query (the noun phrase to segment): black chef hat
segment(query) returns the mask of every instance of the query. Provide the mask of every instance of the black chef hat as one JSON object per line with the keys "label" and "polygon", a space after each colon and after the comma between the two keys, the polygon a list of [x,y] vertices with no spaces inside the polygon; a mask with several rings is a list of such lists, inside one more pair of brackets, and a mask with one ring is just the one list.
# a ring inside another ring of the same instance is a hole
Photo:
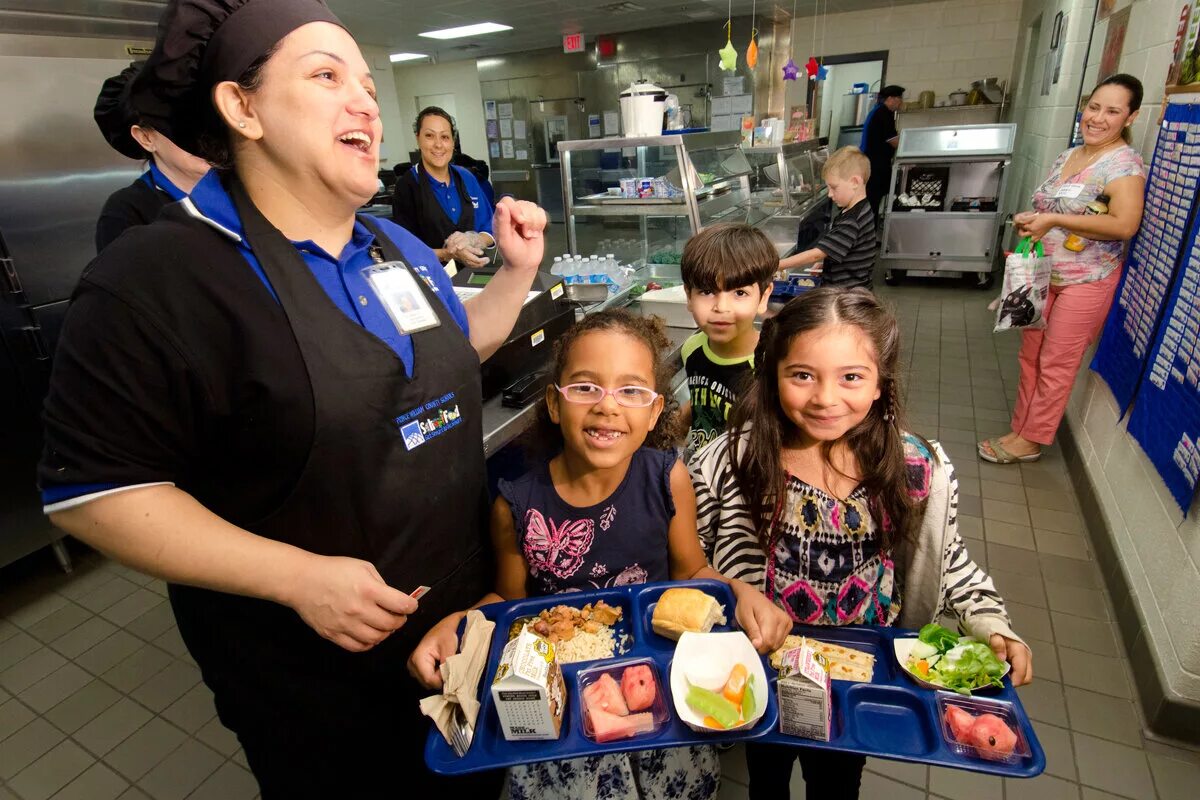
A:
{"label": "black chef hat", "polygon": [[129,100],[129,89],[134,77],[140,70],[145,62],[133,62],[119,74],[104,81],[94,108],[94,119],[107,142],[119,153],[133,159],[145,159],[148,155],[130,134],[130,127],[141,120],[131,107]]}
{"label": "black chef hat", "polygon": [[217,83],[240,78],[251,65],[295,29],[312,22],[322,21],[342,25],[323,0],[171,0],[160,19],[155,47],[132,86],[133,102],[143,117],[155,127],[161,122],[174,132],[173,141],[190,152],[197,152],[210,100],[208,91]]}

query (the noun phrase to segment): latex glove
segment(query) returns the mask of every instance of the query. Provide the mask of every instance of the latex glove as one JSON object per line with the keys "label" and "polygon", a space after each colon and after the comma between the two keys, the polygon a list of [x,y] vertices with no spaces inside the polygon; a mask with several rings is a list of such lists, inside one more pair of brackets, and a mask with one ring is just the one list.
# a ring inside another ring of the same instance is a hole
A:
{"label": "latex glove", "polygon": [[991,634],[989,642],[990,646],[997,658],[1010,663],[1012,668],[1010,674],[1013,686],[1016,687],[1030,683],[1033,679],[1032,658],[1031,650],[1024,644],[1019,641],[1007,638],[999,634]]}
{"label": "latex glove", "polygon": [[473,232],[469,235],[462,232],[454,232],[446,240],[443,247],[455,261],[468,267],[481,267],[486,265],[489,260],[484,254],[484,249],[482,245],[476,246],[472,237],[477,235]]}
{"label": "latex glove", "polygon": [[534,203],[516,200],[511,197],[504,197],[497,204],[494,217],[493,228],[498,246],[506,266],[524,271],[538,269],[544,256],[544,232],[548,223],[546,213]]}
{"label": "latex glove", "polygon": [[370,649],[405,624],[409,616],[417,610],[418,602],[408,595],[389,586],[370,562],[352,558],[312,555],[295,582],[294,594],[286,603],[297,612],[305,622],[323,637],[352,652],[362,652]]}
{"label": "latex glove", "polygon": [[435,625],[421,640],[414,649],[407,662],[408,671],[425,689],[438,690],[444,686],[439,667],[447,659],[456,654],[459,644],[457,629],[459,623],[463,617],[463,613],[455,613],[448,616]]}
{"label": "latex glove", "polygon": [[731,583],[737,603],[735,611],[735,616],[739,624],[757,651],[763,654],[770,652],[779,647],[792,629],[793,623],[789,615],[777,606],[762,593],[744,582],[735,580]]}

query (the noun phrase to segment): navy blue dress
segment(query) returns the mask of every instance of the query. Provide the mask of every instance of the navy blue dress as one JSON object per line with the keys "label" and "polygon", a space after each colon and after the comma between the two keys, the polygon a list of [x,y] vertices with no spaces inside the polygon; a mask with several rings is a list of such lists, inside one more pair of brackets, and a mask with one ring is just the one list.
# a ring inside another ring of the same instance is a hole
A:
{"label": "navy blue dress", "polygon": [[[607,499],[587,508],[567,504],[553,487],[548,461],[514,482],[500,481],[498,490],[512,508],[518,548],[528,564],[530,597],[650,582],[670,580],[668,530],[675,511],[669,480],[677,455],[644,447],[635,452],[623,481]],[[715,797],[719,784],[719,761],[712,747],[689,747],[598,756],[514,767],[509,772],[509,794],[512,800],[615,800],[625,798],[708,800]]]}

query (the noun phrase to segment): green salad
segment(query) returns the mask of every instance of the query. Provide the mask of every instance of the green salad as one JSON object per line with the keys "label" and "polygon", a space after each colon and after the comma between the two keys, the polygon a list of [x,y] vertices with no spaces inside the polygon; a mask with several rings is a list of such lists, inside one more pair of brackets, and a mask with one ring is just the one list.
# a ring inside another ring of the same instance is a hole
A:
{"label": "green salad", "polygon": [[922,627],[905,666],[911,673],[932,684],[963,694],[970,694],[972,690],[990,686],[1001,687],[1006,665],[997,658],[989,646],[968,636],[961,636],[939,625],[932,623]]}

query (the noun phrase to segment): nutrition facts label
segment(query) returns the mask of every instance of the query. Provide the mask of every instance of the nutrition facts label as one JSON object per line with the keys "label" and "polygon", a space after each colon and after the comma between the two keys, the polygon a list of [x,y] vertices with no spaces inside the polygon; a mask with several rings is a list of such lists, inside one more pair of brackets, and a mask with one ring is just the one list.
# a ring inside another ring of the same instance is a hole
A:
{"label": "nutrition facts label", "polygon": [[[1146,368],[1158,362],[1148,357],[1160,331],[1165,303],[1176,286],[1182,251],[1189,248],[1189,223],[1200,180],[1200,106],[1171,104],[1165,114],[1148,178],[1142,225],[1130,248],[1125,264],[1125,273],[1092,366],[1109,384],[1120,406],[1125,409],[1132,400]],[[1194,311],[1196,297],[1194,279],[1188,290],[1192,299],[1186,307]],[[1193,349],[1189,347],[1187,356],[1195,364]],[[1175,352],[1186,340],[1180,335]],[[1158,374],[1165,381],[1165,371]]]}

